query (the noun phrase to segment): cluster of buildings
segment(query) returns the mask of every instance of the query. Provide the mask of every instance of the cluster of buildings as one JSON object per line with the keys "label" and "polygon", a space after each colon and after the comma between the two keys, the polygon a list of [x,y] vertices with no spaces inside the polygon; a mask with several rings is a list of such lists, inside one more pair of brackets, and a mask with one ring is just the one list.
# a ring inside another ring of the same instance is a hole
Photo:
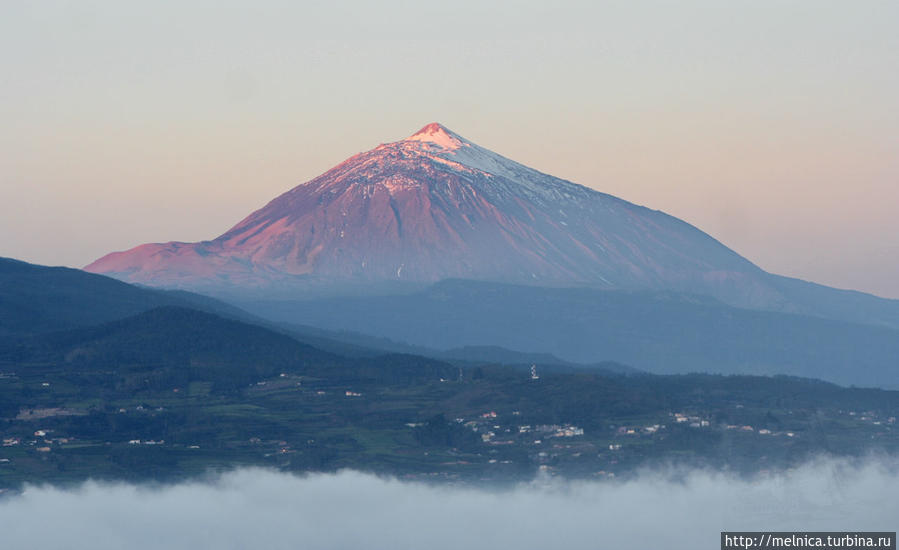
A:
{"label": "cluster of buildings", "polygon": [[[896,417],[892,416],[886,418],[882,418],[874,411],[849,411],[844,413],[853,418],[859,421],[869,423],[876,426],[885,425],[894,425],[896,422]],[[845,411],[839,411],[842,413]]]}
{"label": "cluster of buildings", "polygon": [[33,448],[38,452],[50,452],[53,444],[58,445],[66,444],[75,439],[70,437],[50,437],[52,430],[46,429],[40,429],[33,432],[33,439],[28,439],[23,443],[22,437],[4,437],[2,440],[2,447],[12,447],[20,445],[25,445]]}
{"label": "cluster of buildings", "polygon": [[711,425],[710,421],[697,415],[690,415],[678,412],[668,413],[674,418],[675,423],[681,424],[685,424],[692,428],[701,428],[710,427]]}
{"label": "cluster of buildings", "polygon": [[[509,445],[519,443],[538,445],[542,443],[544,438],[570,438],[584,435],[584,429],[572,424],[519,425],[515,424],[505,425],[497,423],[498,414],[494,411],[488,411],[476,418],[467,421],[463,418],[455,418],[456,422],[461,424],[479,434],[483,442],[492,445]],[[520,416],[520,411],[513,411],[512,416]]]}

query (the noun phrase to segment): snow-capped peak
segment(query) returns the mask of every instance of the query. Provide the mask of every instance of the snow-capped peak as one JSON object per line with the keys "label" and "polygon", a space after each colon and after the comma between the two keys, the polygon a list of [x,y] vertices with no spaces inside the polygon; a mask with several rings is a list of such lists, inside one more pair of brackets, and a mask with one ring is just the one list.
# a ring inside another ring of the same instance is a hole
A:
{"label": "snow-capped peak", "polygon": [[455,133],[439,123],[433,121],[408,138],[395,143],[382,146],[387,148],[398,145],[404,149],[411,149],[427,158],[445,165],[468,171],[476,171],[491,176],[498,176],[511,180],[519,191],[528,194],[531,200],[538,200],[559,198],[559,193],[569,193],[578,186],[541,173],[502,156],[478,145]]}
{"label": "snow-capped peak", "polygon": [[[435,122],[402,141],[386,143],[354,156],[325,173],[282,194],[215,239],[203,242],[150,244],[103,257],[85,269],[112,275],[132,282],[215,292],[273,292],[280,296],[294,296],[315,288],[334,290],[407,281],[426,283],[452,278],[476,279],[553,286],[596,285],[606,288],[672,289],[740,299],[734,304],[755,303],[768,287],[752,278],[759,269],[686,223],[527,167],[460,136]],[[731,288],[746,281],[745,299]]]}
{"label": "snow-capped peak", "polygon": [[448,150],[455,150],[466,145],[465,140],[439,123],[435,122],[427,125],[404,141],[413,141],[424,142],[436,145]]}

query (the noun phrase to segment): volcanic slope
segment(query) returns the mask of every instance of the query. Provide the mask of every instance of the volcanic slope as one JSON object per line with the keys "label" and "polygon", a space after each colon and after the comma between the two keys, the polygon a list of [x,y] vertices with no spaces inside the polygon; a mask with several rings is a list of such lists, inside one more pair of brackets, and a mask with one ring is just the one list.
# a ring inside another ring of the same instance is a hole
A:
{"label": "volcanic slope", "polygon": [[325,173],[282,194],[214,240],[194,243],[147,244],[100,258],[85,269],[135,283],[227,295],[251,294],[295,298],[319,291],[338,293],[350,289],[370,291],[411,283],[423,285],[452,278],[547,286],[588,286],[601,289],[671,290],[711,296],[735,306],[812,314],[899,327],[899,302],[829,289],[768,274],[704,232],[672,216],[536,171],[477,145],[435,122],[409,137],[354,156]]}

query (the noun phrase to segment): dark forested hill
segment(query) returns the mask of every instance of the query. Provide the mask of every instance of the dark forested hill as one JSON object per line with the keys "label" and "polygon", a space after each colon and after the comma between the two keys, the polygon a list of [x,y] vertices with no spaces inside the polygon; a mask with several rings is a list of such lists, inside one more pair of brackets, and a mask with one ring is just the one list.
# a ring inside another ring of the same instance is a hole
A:
{"label": "dark forested hill", "polygon": [[240,311],[222,302],[203,296],[186,292],[170,292],[138,287],[107,277],[69,268],[41,266],[7,258],[0,258],[0,337],[22,335],[94,325],[136,314],[156,307],[171,305],[194,308],[229,315],[235,315]]}
{"label": "dark forested hill", "polygon": [[457,370],[444,362],[408,355],[388,354],[360,359],[343,358],[302,343],[287,335],[258,326],[191,309],[173,306],[165,306],[97,326],[34,335],[0,349],[0,361],[21,371],[47,365],[78,377],[89,373],[106,373],[112,378],[119,376],[142,378],[155,388],[183,385],[196,381],[211,383],[217,388],[240,388],[257,380],[285,373],[329,376],[339,379],[372,378],[387,380],[455,375]]}

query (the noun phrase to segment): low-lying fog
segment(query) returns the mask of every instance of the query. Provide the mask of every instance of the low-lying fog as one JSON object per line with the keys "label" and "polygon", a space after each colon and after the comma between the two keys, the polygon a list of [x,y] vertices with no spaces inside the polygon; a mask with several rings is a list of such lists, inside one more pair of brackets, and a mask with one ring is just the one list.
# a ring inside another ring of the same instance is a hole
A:
{"label": "low-lying fog", "polygon": [[213,479],[162,487],[87,483],[75,489],[29,486],[22,494],[0,499],[0,546],[6,548],[89,549],[299,549],[431,549],[662,548],[673,549],[718,548],[720,530],[896,530],[899,516],[899,473],[896,460],[870,459],[856,464],[824,458],[787,473],[747,480],[713,472],[646,472],[627,482],[570,482],[542,480],[512,489],[464,488],[398,481],[355,472],[300,476],[255,469],[237,471]]}

